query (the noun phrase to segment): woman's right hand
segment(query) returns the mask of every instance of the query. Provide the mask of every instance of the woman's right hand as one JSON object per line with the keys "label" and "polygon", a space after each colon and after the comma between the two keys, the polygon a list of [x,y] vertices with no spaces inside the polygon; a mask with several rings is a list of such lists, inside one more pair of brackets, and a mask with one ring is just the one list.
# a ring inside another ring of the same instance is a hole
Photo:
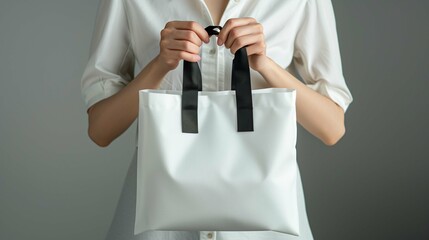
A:
{"label": "woman's right hand", "polygon": [[98,145],[102,147],[106,147],[115,139],[128,129],[135,120],[138,115],[139,103],[139,97],[138,92],[142,89],[155,89],[157,88],[167,72],[177,67],[179,61],[183,59],[188,61],[195,62],[199,60],[199,51],[203,41],[209,43],[209,37],[205,29],[195,22],[173,21],[167,23],[165,27],[161,32],[160,49],[160,53],[149,63],[142,69],[138,75],[118,92],[115,94],[94,104],[88,111],[89,117],[88,134],[93,141]]}
{"label": "woman's right hand", "polygon": [[182,59],[191,62],[196,62],[200,60],[199,51],[203,41],[208,44],[209,40],[209,35],[201,25],[193,21],[171,21],[166,23],[165,27],[160,32],[161,37],[159,45],[160,47],[160,51],[157,57],[157,61],[163,66],[167,67],[168,71],[176,68]]}

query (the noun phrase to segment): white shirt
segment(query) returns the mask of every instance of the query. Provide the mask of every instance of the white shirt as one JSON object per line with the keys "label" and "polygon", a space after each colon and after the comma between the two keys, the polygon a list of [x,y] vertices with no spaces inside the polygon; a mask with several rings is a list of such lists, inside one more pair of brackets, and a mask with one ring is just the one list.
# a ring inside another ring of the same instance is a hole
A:
{"label": "white shirt", "polygon": [[[198,22],[204,27],[214,24],[207,6],[203,0],[101,0],[90,49],[90,57],[81,80],[81,89],[86,108],[103,99],[113,95],[133,79],[159,52],[160,32],[168,21],[177,20]],[[352,100],[352,96],[346,84],[343,74],[334,13],[331,0],[230,0],[220,20],[221,27],[229,18],[252,17],[263,25],[266,45],[266,54],[279,65],[299,78],[309,87],[330,98],[346,111]],[[201,45],[200,54],[202,58],[199,62],[203,79],[203,90],[230,90],[231,68],[233,56],[224,46],[217,46],[216,37],[212,35],[210,43]],[[299,178],[301,237],[295,237],[274,232],[200,232],[199,239],[218,240],[234,240],[313,239],[307,219],[301,183]],[[160,85],[160,89],[182,90],[182,60],[178,67],[168,73]],[[181,238],[179,233],[160,233],[141,234],[128,238],[121,237],[121,240],[138,239],[152,240],[156,239],[163,240],[167,239],[188,240],[190,238]],[[133,225],[132,217],[120,220],[117,212],[109,234],[119,236],[125,221]],[[259,73],[251,69],[252,89],[270,87]],[[126,202],[124,193],[122,193],[118,209],[123,209],[122,201]],[[124,189],[131,184],[131,180],[126,180]],[[131,170],[126,179],[131,179]]]}

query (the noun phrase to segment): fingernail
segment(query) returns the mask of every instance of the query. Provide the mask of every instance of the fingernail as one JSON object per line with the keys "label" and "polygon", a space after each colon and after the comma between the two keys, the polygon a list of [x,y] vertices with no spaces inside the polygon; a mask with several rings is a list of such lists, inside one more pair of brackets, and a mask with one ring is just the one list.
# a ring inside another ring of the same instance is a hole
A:
{"label": "fingernail", "polygon": [[223,42],[219,37],[217,41],[218,46],[222,45],[223,43]]}
{"label": "fingernail", "polygon": [[202,60],[201,59],[201,58],[198,54],[197,56],[195,56],[196,61]]}

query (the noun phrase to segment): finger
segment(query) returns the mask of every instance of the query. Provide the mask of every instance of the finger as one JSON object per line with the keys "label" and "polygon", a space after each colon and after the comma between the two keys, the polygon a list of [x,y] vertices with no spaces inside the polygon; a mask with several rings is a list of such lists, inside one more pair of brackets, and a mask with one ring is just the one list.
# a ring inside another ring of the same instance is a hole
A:
{"label": "finger", "polygon": [[227,21],[224,26],[221,30],[218,36],[217,44],[220,46],[221,45],[226,41],[228,35],[231,30],[232,29],[236,27],[246,25],[252,23],[256,23],[256,21],[254,18],[246,17],[244,18],[232,18],[228,20]]}
{"label": "finger", "polygon": [[265,47],[263,43],[259,42],[260,43],[256,43],[246,47],[246,51],[248,56],[255,54],[259,54],[264,53],[265,49]]}
{"label": "finger", "polygon": [[231,29],[226,39],[225,44],[224,42],[225,47],[230,48],[235,39],[242,36],[253,34],[261,33],[263,32],[262,25],[258,23],[252,23],[250,24],[236,27],[232,29]]}
{"label": "finger", "polygon": [[250,35],[247,35],[237,38],[233,43],[230,49],[231,54],[235,54],[237,50],[245,46],[250,46],[254,44],[258,44],[261,42],[263,42],[263,36],[260,34],[254,34]]}
{"label": "finger", "polygon": [[165,27],[172,28],[174,28],[184,30],[191,30],[195,32],[201,40],[207,43],[209,42],[209,36],[208,34],[202,26],[198,23],[194,21],[170,21],[172,22],[168,22]]}
{"label": "finger", "polygon": [[176,30],[173,39],[178,40],[186,40],[191,42],[198,46],[200,46],[202,45],[202,41],[201,40],[194,31],[188,30]]}
{"label": "finger", "polygon": [[185,51],[175,50],[167,50],[167,54],[173,58],[174,59],[183,60],[181,59],[191,62],[196,62],[200,60],[202,58],[197,54],[193,54]]}
{"label": "finger", "polygon": [[197,45],[189,41],[185,40],[172,40],[167,44],[167,48],[171,50],[176,50],[185,51],[194,54],[199,54],[200,50],[200,47]]}

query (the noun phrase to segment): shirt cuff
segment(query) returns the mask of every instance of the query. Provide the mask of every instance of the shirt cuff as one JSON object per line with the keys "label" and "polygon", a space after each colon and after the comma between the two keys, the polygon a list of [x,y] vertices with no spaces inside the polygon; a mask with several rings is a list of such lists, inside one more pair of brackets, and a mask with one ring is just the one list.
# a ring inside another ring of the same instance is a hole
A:
{"label": "shirt cuff", "polygon": [[345,90],[327,83],[327,82],[323,80],[320,80],[313,84],[306,84],[308,87],[312,89],[329,98],[341,107],[344,111],[345,112],[347,111],[348,107],[353,100],[353,98],[351,94],[348,90]]}
{"label": "shirt cuff", "polygon": [[84,92],[83,97],[84,102],[87,110],[93,105],[98,102],[113,95],[119,91],[120,91],[123,86],[115,84],[110,84],[106,85],[104,81],[100,80],[87,87],[83,92]]}

